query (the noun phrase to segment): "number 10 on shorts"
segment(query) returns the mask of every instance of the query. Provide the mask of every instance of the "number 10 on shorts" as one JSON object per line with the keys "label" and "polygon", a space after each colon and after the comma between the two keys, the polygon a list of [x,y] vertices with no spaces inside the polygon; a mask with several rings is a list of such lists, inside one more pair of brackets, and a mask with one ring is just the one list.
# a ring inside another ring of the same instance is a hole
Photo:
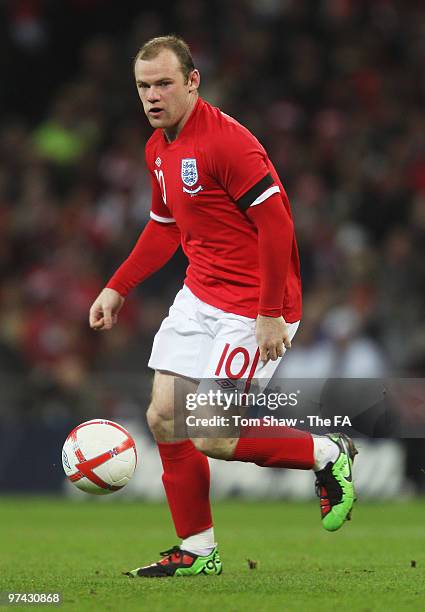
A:
{"label": "number 10 on shorts", "polygon": [[229,352],[230,347],[230,343],[226,343],[219,359],[215,373],[216,376],[223,376],[223,373],[227,378],[235,380],[240,379],[246,376],[247,380],[247,385],[251,381],[257,367],[259,359],[259,350],[258,347],[251,362],[250,354],[246,348],[242,347],[236,347]]}

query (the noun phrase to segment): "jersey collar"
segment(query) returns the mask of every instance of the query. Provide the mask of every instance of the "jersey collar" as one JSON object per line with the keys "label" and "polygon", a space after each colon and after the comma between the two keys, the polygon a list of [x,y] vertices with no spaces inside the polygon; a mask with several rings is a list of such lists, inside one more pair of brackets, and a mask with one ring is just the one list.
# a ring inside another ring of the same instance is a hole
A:
{"label": "jersey collar", "polygon": [[162,134],[161,135],[164,145],[169,149],[176,145],[180,143],[183,138],[189,134],[195,124],[196,117],[204,104],[204,102],[200,96],[199,96],[197,101],[191,113],[181,131],[175,140],[170,143],[167,141],[163,130],[161,130]]}

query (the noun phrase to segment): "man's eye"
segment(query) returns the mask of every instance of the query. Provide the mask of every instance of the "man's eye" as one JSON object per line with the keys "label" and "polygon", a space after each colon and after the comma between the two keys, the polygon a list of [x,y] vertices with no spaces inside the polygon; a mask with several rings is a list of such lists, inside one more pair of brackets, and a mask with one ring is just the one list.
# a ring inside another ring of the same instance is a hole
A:
{"label": "man's eye", "polygon": [[164,82],[160,83],[161,88],[162,87],[165,87],[171,84],[169,83],[171,82]]}

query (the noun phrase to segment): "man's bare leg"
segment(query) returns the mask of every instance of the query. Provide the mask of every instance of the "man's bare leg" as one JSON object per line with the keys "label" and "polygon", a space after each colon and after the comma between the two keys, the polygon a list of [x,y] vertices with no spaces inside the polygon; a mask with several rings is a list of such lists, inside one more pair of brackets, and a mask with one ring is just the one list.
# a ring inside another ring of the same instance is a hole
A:
{"label": "man's bare leg", "polygon": [[157,442],[164,470],[162,479],[177,535],[183,540],[181,548],[197,554],[208,554],[215,546],[209,497],[210,476],[208,458],[197,449],[189,439],[176,438],[174,430],[176,412],[180,410],[176,396],[176,388],[185,393],[192,393],[196,391],[198,383],[167,373],[156,371],[154,379],[151,402],[147,414],[148,425]]}

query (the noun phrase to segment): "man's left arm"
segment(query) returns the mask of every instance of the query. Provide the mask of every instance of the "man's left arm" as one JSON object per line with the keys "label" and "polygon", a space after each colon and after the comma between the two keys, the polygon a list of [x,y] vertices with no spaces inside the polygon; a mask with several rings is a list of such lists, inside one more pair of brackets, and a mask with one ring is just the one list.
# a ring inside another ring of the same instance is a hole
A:
{"label": "man's left arm", "polygon": [[246,129],[235,123],[229,123],[222,131],[219,138],[214,139],[210,154],[211,174],[215,176],[237,206],[256,226],[258,233],[259,265],[261,279],[259,308],[256,329],[257,340],[263,362],[276,359],[283,354],[283,346],[290,348],[290,342],[287,325],[282,316],[283,300],[294,240],[294,229],[285,194],[271,173],[265,150],[255,137]]}
{"label": "man's left arm", "polygon": [[291,344],[287,325],[282,316],[282,308],[287,277],[291,256],[294,234],[293,222],[283,203],[280,193],[273,193],[264,201],[246,209],[245,213],[258,229],[258,240],[260,280],[260,289],[259,306],[256,327],[256,336],[260,352],[260,358],[265,364],[269,359],[274,360],[283,355],[284,348],[290,348]]}

